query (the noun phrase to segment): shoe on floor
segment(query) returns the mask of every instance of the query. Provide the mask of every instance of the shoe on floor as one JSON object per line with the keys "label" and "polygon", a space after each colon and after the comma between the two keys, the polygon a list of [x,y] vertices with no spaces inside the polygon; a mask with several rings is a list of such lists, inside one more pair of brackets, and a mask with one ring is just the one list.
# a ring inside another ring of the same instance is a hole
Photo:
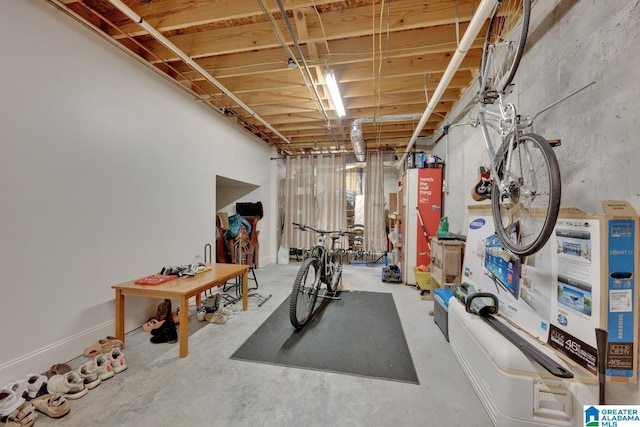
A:
{"label": "shoe on floor", "polygon": [[109,356],[102,354],[99,355],[94,358],[97,374],[100,380],[103,381],[110,378],[114,376],[113,368],[110,362],[110,354]]}
{"label": "shoe on floor", "polygon": [[58,363],[60,364],[56,364],[52,365],[50,369],[42,374],[48,378],[50,378],[55,375],[57,374],[62,375],[66,373],[71,371],[72,369],[68,364],[64,363]]}
{"label": "shoe on floor", "polygon": [[48,379],[45,375],[33,374],[29,374],[26,379],[29,396],[29,399],[33,399],[48,393],[47,387]]}
{"label": "shoe on floor", "polygon": [[6,388],[10,389],[18,396],[26,400],[30,399],[29,398],[28,387],[26,379],[22,380],[20,380],[9,384],[5,386]]}
{"label": "shoe on floor", "polygon": [[216,293],[216,294],[210,297],[208,297],[203,305],[204,308],[207,313],[213,313],[217,311],[222,305],[222,294],[218,293]]}
{"label": "shoe on floor", "polygon": [[7,416],[19,408],[25,401],[25,399],[18,395],[10,388],[5,387],[0,390],[0,417]]}
{"label": "shoe on floor", "polygon": [[122,352],[119,348],[112,348],[110,356],[110,360],[114,373],[119,373],[127,369],[127,365],[124,356]]}
{"label": "shoe on floor", "polygon": [[165,322],[163,321],[159,321],[155,318],[151,318],[150,320],[145,323],[142,327],[143,331],[147,332],[151,332],[152,330],[156,329],[161,326],[161,324]]}
{"label": "shoe on floor", "polygon": [[213,313],[206,313],[205,318],[209,323],[224,324],[227,322],[227,316],[220,312],[221,311],[217,311]]}
{"label": "shoe on floor", "polygon": [[45,394],[33,400],[33,404],[36,410],[52,418],[61,418],[70,412],[70,407],[69,403],[62,394],[58,393],[56,394]]}
{"label": "shoe on floor", "polygon": [[29,402],[25,402],[3,419],[5,422],[4,426],[17,427],[28,427],[32,426],[35,422],[38,416],[35,408],[33,404]]}
{"label": "shoe on floor", "polygon": [[167,302],[167,300],[164,300],[158,305],[156,314],[155,319],[159,321],[164,321],[167,317],[167,312],[171,310],[171,306]]}
{"label": "shoe on floor", "polygon": [[98,370],[94,359],[93,359],[86,362],[79,367],[78,373],[83,380],[84,386],[89,390],[94,388],[101,384],[102,380],[98,377]]}
{"label": "shoe on floor", "polygon": [[63,375],[55,375],[48,380],[47,390],[51,393],[62,393],[68,399],[78,399],[87,394],[88,390],[84,385],[84,379],[75,371],[71,371]]}
{"label": "shoe on floor", "polygon": [[112,348],[117,347],[121,349],[125,347],[123,341],[111,336],[107,336],[106,339],[101,339],[99,340],[91,346],[85,349],[84,356],[88,358],[94,358],[100,354],[108,354]]}
{"label": "shoe on floor", "polygon": [[219,308],[218,312],[222,313],[225,316],[229,319],[233,316],[234,312],[230,307],[225,306],[220,308]]}
{"label": "shoe on floor", "polygon": [[151,337],[150,342],[155,344],[164,343],[168,343],[172,344],[177,342],[178,338],[177,330],[174,323],[167,324],[166,321],[162,328],[157,329],[158,333]]}

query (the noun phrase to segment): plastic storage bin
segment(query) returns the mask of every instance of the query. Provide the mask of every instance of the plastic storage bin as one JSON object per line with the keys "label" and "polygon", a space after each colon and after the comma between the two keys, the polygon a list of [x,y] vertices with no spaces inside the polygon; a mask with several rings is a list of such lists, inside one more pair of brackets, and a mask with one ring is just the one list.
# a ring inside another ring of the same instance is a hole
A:
{"label": "plastic storage bin", "polygon": [[447,342],[449,342],[448,323],[448,316],[449,302],[450,298],[454,296],[453,291],[450,289],[445,288],[435,289],[434,316],[434,323],[437,325],[444,335]]}

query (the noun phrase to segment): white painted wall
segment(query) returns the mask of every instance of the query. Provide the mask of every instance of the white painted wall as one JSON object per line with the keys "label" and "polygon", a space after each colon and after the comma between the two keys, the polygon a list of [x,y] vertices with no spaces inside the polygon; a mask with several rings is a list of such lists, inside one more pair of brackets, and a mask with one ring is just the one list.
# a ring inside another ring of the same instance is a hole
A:
{"label": "white painted wall", "polygon": [[[562,139],[562,145],[555,149],[562,175],[562,207],[575,207],[591,214],[602,214],[601,201],[608,199],[627,199],[640,213],[640,193],[637,188],[640,177],[640,152],[638,146],[640,131],[640,115],[637,110],[640,92],[640,6],[637,0],[600,1],[596,0],[546,0],[537,2],[533,8],[527,49],[515,79],[517,86],[510,100],[516,103],[522,115],[532,115],[548,105],[593,81],[595,85],[542,114],[536,122],[534,131],[550,139]],[[442,139],[432,151],[447,161],[448,191],[445,195],[444,214],[449,217],[449,231],[465,234],[468,222],[467,206],[475,203],[470,196],[471,189],[477,180],[477,167],[489,162],[479,130],[466,126],[452,128],[449,137],[449,156],[446,156],[446,140]],[[639,384],[607,384],[607,403],[640,403]],[[455,108],[460,111],[478,91],[474,85]],[[450,117],[458,115],[455,110]]]}
{"label": "white painted wall", "polygon": [[[85,348],[114,331],[114,292],[110,286],[158,271],[163,266],[191,263],[215,237],[216,174],[257,185],[266,212],[261,224],[260,266],[276,261],[276,179],[270,159],[276,153],[129,56],[41,0],[8,0],[0,2],[0,51],[4,55],[0,75],[0,265],[2,269],[0,307],[0,385],[22,378],[28,373],[46,371],[52,364],[66,361],[81,354]],[[137,327],[155,312],[156,301],[128,298],[126,331]]]}

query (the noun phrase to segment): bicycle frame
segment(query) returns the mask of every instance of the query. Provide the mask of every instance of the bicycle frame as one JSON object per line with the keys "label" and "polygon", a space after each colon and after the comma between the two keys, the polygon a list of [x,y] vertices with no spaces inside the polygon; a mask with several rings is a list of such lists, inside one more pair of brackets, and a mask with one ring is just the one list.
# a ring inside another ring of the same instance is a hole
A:
{"label": "bicycle frame", "polygon": [[341,243],[339,243],[337,238],[331,237],[331,245],[327,241],[327,236],[342,236],[347,233],[344,231],[329,231],[319,230],[309,226],[300,227],[297,223],[296,225],[303,230],[310,230],[317,233],[315,245],[310,249],[309,253],[311,257],[316,257],[320,264],[320,268],[318,272],[320,276],[318,279],[323,283],[331,286],[331,282],[334,271],[334,262],[330,259],[333,255],[336,249],[342,249]]}
{"label": "bicycle frame", "polygon": [[[292,223],[303,231],[311,230],[317,233],[315,245],[310,248],[309,255],[303,262],[295,278],[290,299],[290,308],[289,315],[292,326],[298,331],[308,322],[312,315],[317,298],[330,299],[340,299],[338,296],[342,274],[341,260],[336,259],[337,251],[341,249],[336,241],[347,233],[346,231],[329,231],[319,230],[297,223]],[[324,292],[320,294],[323,283],[325,287]],[[328,236],[332,241],[330,246],[327,241]]]}
{"label": "bicycle frame", "polygon": [[[500,147],[507,141],[517,142],[524,129],[532,125],[532,120],[521,123],[514,104],[506,104],[503,97],[507,94],[499,90],[488,90],[491,85],[488,79],[494,58],[493,52],[497,46],[505,47],[511,52],[514,48],[510,39],[506,39],[503,43],[488,46],[488,50],[484,53],[483,57],[479,99],[478,119],[474,126],[480,126],[490,162],[490,170],[492,181],[500,191],[501,197],[505,197],[509,191],[509,183],[519,180],[507,172],[500,180],[498,172],[498,162],[502,156],[501,152],[497,151],[488,130],[490,126],[496,134],[502,135]],[[508,144],[505,162],[501,170],[511,171],[512,155],[515,144]],[[529,167],[528,175],[532,183],[536,181],[534,172]],[[498,127],[487,121],[487,115],[498,121]],[[496,111],[487,107],[497,103]],[[509,56],[503,55],[504,60]]]}
{"label": "bicycle frame", "polygon": [[[479,103],[478,117],[476,126],[480,126],[483,138],[490,162],[490,171],[494,182],[502,195],[507,194],[509,180],[513,178],[506,173],[501,179],[498,179],[497,163],[499,159],[499,154],[494,147],[492,138],[489,132],[489,128],[492,128],[497,135],[501,133],[499,127],[487,121],[486,116],[490,116],[500,121],[506,120],[502,94],[498,94],[498,111],[490,110],[485,103]],[[518,124],[516,124],[508,135],[503,137],[501,142],[509,140],[516,141],[520,131]],[[508,147],[506,165],[511,166],[512,155],[514,144],[509,144]],[[510,170],[508,167],[504,170]]]}
{"label": "bicycle frame", "polygon": [[[318,273],[322,276],[319,278],[322,282],[326,283],[330,280],[332,272],[331,269],[331,265],[328,261],[328,254],[333,252],[333,247],[329,247],[327,242],[326,235],[322,234],[318,234],[316,238],[316,242],[315,246],[311,250],[311,256],[318,258],[321,267]],[[331,246],[334,246],[335,241],[334,239]]]}

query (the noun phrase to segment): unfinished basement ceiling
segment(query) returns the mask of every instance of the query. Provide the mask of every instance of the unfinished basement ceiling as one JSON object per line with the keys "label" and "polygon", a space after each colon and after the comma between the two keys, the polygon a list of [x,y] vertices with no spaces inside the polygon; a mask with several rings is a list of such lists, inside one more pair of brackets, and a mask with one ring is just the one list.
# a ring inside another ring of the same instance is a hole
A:
{"label": "unfinished basement ceiling", "polygon": [[[325,152],[353,151],[350,126],[357,120],[365,150],[406,150],[419,121],[480,1],[460,0],[342,0],[48,0],[54,5],[117,43],[204,100],[235,123],[285,155]],[[418,129],[419,137],[431,138],[463,92],[477,75],[484,34],[481,30],[422,129]],[[338,118],[322,74],[332,68],[339,83],[346,110],[346,117]]]}

